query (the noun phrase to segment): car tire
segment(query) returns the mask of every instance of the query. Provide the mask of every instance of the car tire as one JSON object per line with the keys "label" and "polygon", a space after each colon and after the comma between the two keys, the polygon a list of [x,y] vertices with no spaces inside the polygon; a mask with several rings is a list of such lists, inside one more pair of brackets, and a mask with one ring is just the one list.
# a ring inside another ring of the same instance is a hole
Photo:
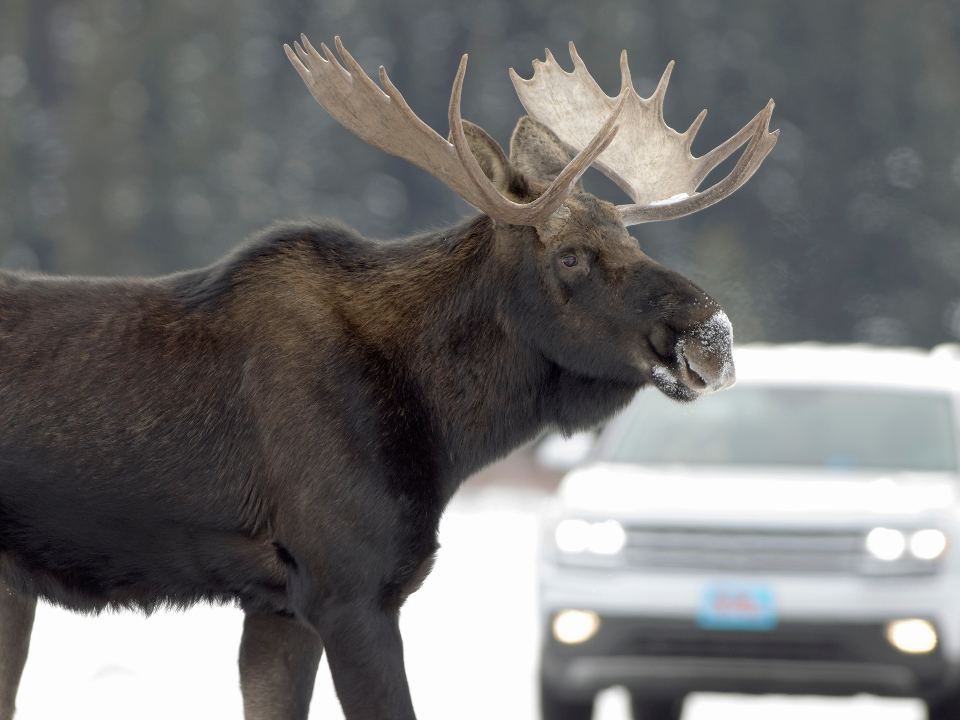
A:
{"label": "car tire", "polygon": [[956,692],[939,698],[935,700],[927,700],[927,720],[957,720],[960,716],[960,692]]}
{"label": "car tire", "polygon": [[585,700],[572,700],[559,696],[545,683],[541,681],[540,692],[540,714],[541,720],[592,720],[594,701],[592,697]]}
{"label": "car tire", "polygon": [[631,707],[633,720],[680,720],[682,714],[684,701],[683,697],[665,697],[661,696],[655,697],[631,695]]}

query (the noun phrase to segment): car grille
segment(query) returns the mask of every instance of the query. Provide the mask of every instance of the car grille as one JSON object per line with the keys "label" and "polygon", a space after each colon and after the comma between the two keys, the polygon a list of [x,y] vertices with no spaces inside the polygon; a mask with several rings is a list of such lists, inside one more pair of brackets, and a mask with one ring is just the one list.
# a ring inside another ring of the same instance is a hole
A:
{"label": "car grille", "polygon": [[886,641],[883,623],[830,622],[783,622],[768,631],[727,631],[705,630],[688,621],[661,619],[645,621],[628,617],[605,616],[598,636],[583,648],[567,646],[563,649],[573,654],[587,652],[611,657],[680,658],[749,661],[759,660],[826,663],[864,663],[878,665],[902,665],[908,662],[919,679],[934,680],[940,677],[945,668],[940,648],[926,655],[905,656]]}
{"label": "car grille", "polygon": [[[821,661],[838,661],[855,659],[855,648],[851,647],[848,638],[824,635],[820,633],[785,633],[779,630],[771,633],[737,633],[679,632],[672,634],[644,633],[625,640],[617,649],[618,653],[645,656],[744,659],[775,659]],[[876,637],[882,637],[878,629]]]}
{"label": "car grille", "polygon": [[753,528],[632,526],[627,528],[628,539],[622,558],[628,565],[649,568],[690,569],[769,572],[858,573],[864,564],[864,533],[858,530],[792,530]]}

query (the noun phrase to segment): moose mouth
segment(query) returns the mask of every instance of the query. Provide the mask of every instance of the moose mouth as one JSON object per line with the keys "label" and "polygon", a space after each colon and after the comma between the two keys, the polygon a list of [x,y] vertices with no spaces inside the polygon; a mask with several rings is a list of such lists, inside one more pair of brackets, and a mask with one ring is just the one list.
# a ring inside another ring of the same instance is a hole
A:
{"label": "moose mouth", "polygon": [[655,364],[651,369],[652,384],[665,395],[677,401],[688,402],[696,399],[701,395],[731,387],[735,382],[735,369],[732,357],[732,327],[726,315],[720,310],[707,320],[693,326],[678,339],[675,348],[675,361],[669,366],[665,364]]}

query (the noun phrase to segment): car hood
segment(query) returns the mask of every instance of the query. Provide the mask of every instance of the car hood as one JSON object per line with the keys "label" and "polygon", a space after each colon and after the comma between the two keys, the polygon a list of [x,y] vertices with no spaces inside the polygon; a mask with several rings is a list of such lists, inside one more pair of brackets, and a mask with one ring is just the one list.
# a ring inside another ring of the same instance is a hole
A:
{"label": "car hood", "polygon": [[707,519],[784,524],[816,521],[844,523],[860,520],[876,523],[884,520],[909,522],[950,511],[958,503],[958,476],[944,473],[819,471],[772,468],[660,467],[597,463],[575,470],[564,479],[559,494],[565,511],[642,519],[699,522]]}

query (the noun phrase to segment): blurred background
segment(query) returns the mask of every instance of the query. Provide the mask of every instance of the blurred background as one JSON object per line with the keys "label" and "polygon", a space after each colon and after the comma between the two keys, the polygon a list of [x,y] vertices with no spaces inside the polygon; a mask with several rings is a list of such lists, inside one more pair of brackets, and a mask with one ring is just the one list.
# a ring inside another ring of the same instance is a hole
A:
{"label": "blurred background", "polygon": [[[700,282],[725,306],[740,339],[860,341],[928,345],[960,336],[960,122],[960,4],[934,1],[802,2],[663,0],[480,0],[465,2],[327,0],[323,2],[186,0],[152,3],[141,0],[4,0],[0,6],[0,266],[58,272],[104,274],[156,274],[209,262],[261,227],[279,218],[334,215],[367,234],[386,237],[442,225],[471,211],[451,192],[422,171],[367,146],[336,124],[306,91],[279,48],[305,30],[317,41],[339,34],[369,73],[383,63],[418,114],[445,135],[447,100],[460,53],[471,53],[462,111],[505,145],[521,110],[506,72],[508,66],[529,77],[531,60],[550,47],[567,67],[566,42],[573,39],[592,73],[610,94],[619,87],[618,52],[627,47],[638,91],[648,95],[668,60],[678,60],[666,104],[666,121],[683,130],[704,106],[710,109],[693,151],[702,154],[736,131],[773,96],[782,139],[759,174],[730,201],[681,221],[632,229],[649,253]],[[608,198],[627,200],[594,172],[586,183]]]}
{"label": "blurred background", "polygon": [[[370,74],[382,63],[416,112],[443,135],[451,82],[461,52],[471,53],[462,111],[505,145],[521,110],[506,72],[508,66],[529,77],[531,61],[549,47],[567,68],[566,41],[573,40],[595,78],[611,94],[619,87],[618,52],[627,47],[638,92],[649,95],[668,60],[678,60],[664,110],[668,123],[682,131],[704,106],[710,111],[693,149],[700,155],[733,134],[773,96],[781,140],[756,177],[727,202],[675,222],[631,228],[646,252],[703,285],[727,310],[739,340],[852,342],[929,347],[960,338],[960,4],[934,1],[768,2],[761,0],[477,0],[461,3],[419,0],[242,0],[0,0],[0,267],[56,273],[151,275],[209,263],[276,219],[335,216],[373,237],[391,237],[442,226],[473,211],[432,177],[369,146],[338,126],[312,99],[280,50],[303,30],[317,42],[339,34]],[[533,595],[538,514],[558,478],[524,451],[469,483],[444,524],[445,545],[434,577],[409,605],[411,683],[422,717],[534,717],[538,623]],[[233,664],[238,619],[225,611],[197,611],[193,620],[77,619],[46,609],[24,686],[23,719],[86,715],[73,704],[81,698],[93,718],[128,712],[127,701],[151,700],[142,717],[176,711],[182,717],[240,716]],[[686,706],[684,718],[806,717],[827,711],[821,701],[700,700]],[[837,717],[922,718],[920,705],[859,699],[837,709]],[[616,202],[627,200],[614,185],[591,170],[587,188]],[[597,705],[604,718],[625,718],[628,701],[614,693]],[[322,670],[316,705],[335,718],[336,702]],[[45,692],[54,676],[69,689],[62,694]]]}

